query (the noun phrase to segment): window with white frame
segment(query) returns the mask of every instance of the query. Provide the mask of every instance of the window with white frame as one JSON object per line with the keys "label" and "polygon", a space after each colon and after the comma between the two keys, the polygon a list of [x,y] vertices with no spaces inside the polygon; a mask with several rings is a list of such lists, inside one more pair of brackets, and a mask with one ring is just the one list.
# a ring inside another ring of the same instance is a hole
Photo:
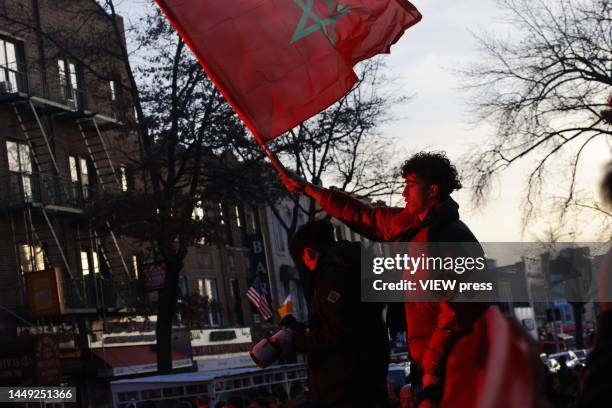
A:
{"label": "window with white frame", "polygon": [[90,197],[90,186],[92,182],[89,174],[90,160],[86,158],[70,155],[69,158],[69,169],[70,177],[73,187],[73,191],[76,196],[81,196],[86,199]]}
{"label": "window with white frame", "polygon": [[128,174],[127,167],[124,165],[120,165],[119,168],[119,172],[121,188],[123,192],[127,192],[129,187],[128,182]]}
{"label": "window with white frame", "polygon": [[25,244],[19,244],[19,251],[21,267],[22,272],[30,272],[37,271],[45,269],[43,248],[39,245]]}
{"label": "window with white frame", "polygon": [[20,66],[20,61],[19,48],[16,43],[0,38],[0,93],[4,92],[9,93],[14,93],[24,90],[20,88],[24,85],[23,76],[23,70]]}
{"label": "window with white frame", "polygon": [[97,252],[93,251],[82,250],[80,253],[81,268],[82,276],[87,276],[91,274],[97,274],[100,272],[99,265],[99,260]]}
{"label": "window with white frame", "polygon": [[117,97],[116,90],[116,81],[112,80],[110,82],[109,80],[109,85],[111,101],[116,101],[116,95]]}
{"label": "window with white frame", "polygon": [[204,280],[205,290],[205,294],[210,300],[214,302],[215,306],[214,310],[211,308],[209,308],[209,323],[212,325],[218,325],[221,323],[219,313],[217,309],[219,298],[218,290],[217,285],[217,280],[213,278],[208,278]]}
{"label": "window with white frame", "polygon": [[82,276],[87,276],[91,273],[90,268],[88,253],[87,251],[80,251],[80,255],[81,267]]}
{"label": "window with white frame", "polygon": [[241,221],[239,208],[236,204],[234,207],[235,212],[235,216],[236,222],[237,227],[241,227]]}
{"label": "window with white frame", "polygon": [[132,267],[135,280],[139,278],[139,263],[138,256],[136,255],[132,255]]}
{"label": "window with white frame", "polygon": [[205,291],[204,280],[202,279],[198,279],[198,294],[203,297],[206,296]]}
{"label": "window with white frame", "polygon": [[76,109],[83,109],[80,91],[80,83],[76,64],[66,59],[58,59],[58,69],[59,79],[60,95],[68,105]]}
{"label": "window with white frame", "polygon": [[30,201],[33,196],[33,189],[32,178],[33,168],[31,150],[28,144],[20,142],[10,141],[6,142],[7,151],[9,172],[11,172],[11,191],[16,194],[19,193],[25,200]]}

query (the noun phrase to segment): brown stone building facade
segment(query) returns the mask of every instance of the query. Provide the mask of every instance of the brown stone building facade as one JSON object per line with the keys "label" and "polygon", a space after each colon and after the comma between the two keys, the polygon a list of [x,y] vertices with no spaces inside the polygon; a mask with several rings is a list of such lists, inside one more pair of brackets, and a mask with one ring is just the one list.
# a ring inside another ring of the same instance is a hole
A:
{"label": "brown stone building facade", "polygon": [[[258,314],[245,297],[253,278],[255,265],[253,254],[253,245],[257,248],[258,242],[263,244],[261,216],[262,209],[240,203],[217,203],[218,210],[215,215],[221,224],[224,235],[224,243],[210,243],[203,241],[191,248],[186,256],[182,273],[181,289],[184,293],[212,299],[215,306],[197,322],[201,328],[208,326],[213,327],[226,326],[250,326],[258,321]],[[265,260],[265,251],[262,256]]]}
{"label": "brown stone building facade", "polygon": [[[129,160],[139,152],[137,137],[126,130],[125,122],[130,120],[129,102],[120,86],[126,75],[120,59],[103,51],[114,41],[115,31],[108,18],[94,2],[37,0],[29,1],[6,0],[0,2],[0,231],[0,296],[3,306],[32,321],[42,318],[53,319],[59,310],[61,316],[94,316],[103,311],[119,311],[133,300],[137,268],[137,255],[127,241],[116,235],[110,225],[93,227],[87,212],[93,201],[108,192],[126,191],[134,187]],[[48,284],[57,283],[58,298],[52,310],[36,309],[37,302],[50,294]],[[1,313],[0,329],[9,331],[17,323],[13,315]],[[30,279],[37,271],[54,270],[53,276]]]}

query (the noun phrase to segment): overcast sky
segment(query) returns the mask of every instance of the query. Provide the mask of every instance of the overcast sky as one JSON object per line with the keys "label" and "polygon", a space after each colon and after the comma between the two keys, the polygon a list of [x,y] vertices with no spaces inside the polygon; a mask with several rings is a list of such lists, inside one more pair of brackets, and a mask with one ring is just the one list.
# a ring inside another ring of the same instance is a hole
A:
{"label": "overcast sky", "polygon": [[[481,143],[492,135],[491,126],[487,124],[473,125],[473,118],[467,114],[467,96],[465,92],[460,90],[460,79],[452,70],[478,58],[476,43],[469,30],[502,33],[512,32],[512,28],[504,24],[502,11],[493,0],[413,0],[413,4],[422,12],[424,18],[420,23],[408,30],[385,58],[391,75],[397,78],[405,94],[416,94],[410,103],[396,109],[394,113],[397,120],[384,128],[384,133],[393,137],[402,148],[408,152],[423,150],[444,150],[452,160],[458,160],[469,151],[470,147]],[[520,164],[515,168],[510,170],[496,183],[488,204],[480,209],[471,209],[469,191],[462,191],[454,196],[461,206],[461,216],[481,241],[532,241],[541,235],[548,224],[548,220],[528,226],[525,232],[521,234],[521,207],[527,169],[526,165]],[[602,139],[599,143],[594,143],[584,155],[586,159],[579,175],[579,188],[594,193],[604,164],[610,157],[610,149]],[[128,19],[135,19],[152,4],[147,0],[121,0],[118,7],[120,13]],[[593,240],[596,226],[586,226],[577,239],[585,241]]]}

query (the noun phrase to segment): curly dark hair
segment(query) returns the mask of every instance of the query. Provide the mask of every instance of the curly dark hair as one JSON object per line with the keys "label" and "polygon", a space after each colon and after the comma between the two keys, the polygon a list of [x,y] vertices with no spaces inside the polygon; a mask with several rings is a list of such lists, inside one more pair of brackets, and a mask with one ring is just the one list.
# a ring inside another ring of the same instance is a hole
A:
{"label": "curly dark hair", "polygon": [[321,252],[332,246],[335,241],[333,224],[326,220],[314,220],[306,223],[297,230],[290,239],[289,246],[289,251],[291,256],[295,263],[301,263],[301,256],[305,248],[309,247]]}
{"label": "curly dark hair", "polygon": [[462,187],[456,167],[450,161],[444,152],[421,152],[414,155],[404,162],[401,168],[402,177],[406,177],[408,174],[413,173],[419,176],[429,185],[436,184],[439,189],[439,196],[442,198],[448,197],[453,191],[461,189]]}

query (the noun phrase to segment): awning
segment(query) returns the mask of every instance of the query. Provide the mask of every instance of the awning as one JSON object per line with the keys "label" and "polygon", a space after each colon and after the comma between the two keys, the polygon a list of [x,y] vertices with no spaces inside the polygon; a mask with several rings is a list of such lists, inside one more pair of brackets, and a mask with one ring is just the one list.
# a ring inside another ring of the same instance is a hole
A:
{"label": "awning", "polygon": [[[95,348],[91,350],[102,362],[104,367],[98,370],[99,375],[105,377],[113,377],[157,371],[157,357],[155,349],[153,345],[140,345],[136,346],[130,346]],[[181,352],[172,348],[172,368],[180,368],[191,367],[193,364],[192,358]]]}

